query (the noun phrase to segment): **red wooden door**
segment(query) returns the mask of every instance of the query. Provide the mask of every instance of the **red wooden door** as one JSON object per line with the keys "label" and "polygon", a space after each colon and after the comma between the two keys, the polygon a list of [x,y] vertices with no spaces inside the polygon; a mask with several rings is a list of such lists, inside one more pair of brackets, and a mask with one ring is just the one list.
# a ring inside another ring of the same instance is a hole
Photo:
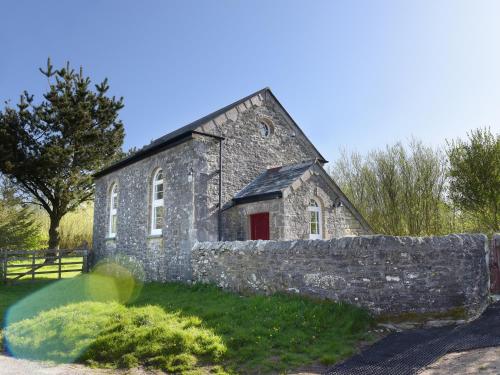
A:
{"label": "red wooden door", "polygon": [[267,212],[254,214],[250,216],[251,236],[251,240],[270,240],[269,215],[268,211]]}

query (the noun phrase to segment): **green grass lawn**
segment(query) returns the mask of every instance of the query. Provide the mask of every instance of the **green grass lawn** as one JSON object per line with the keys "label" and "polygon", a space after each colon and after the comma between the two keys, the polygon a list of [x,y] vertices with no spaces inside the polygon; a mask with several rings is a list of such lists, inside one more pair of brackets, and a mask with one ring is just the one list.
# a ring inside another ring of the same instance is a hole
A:
{"label": "green grass lawn", "polygon": [[8,315],[10,323],[34,317],[40,312],[56,307],[84,301],[132,300],[125,304],[132,309],[151,305],[161,308],[165,313],[175,314],[184,319],[195,319],[200,322],[200,327],[214,333],[227,349],[221,359],[222,368],[231,373],[257,373],[284,372],[306,365],[321,363],[331,364],[353,354],[360,342],[371,340],[370,328],[373,321],[365,311],[349,305],[288,295],[258,296],[242,296],[207,285],[190,286],[176,283],[148,283],[132,296],[125,297],[115,293],[98,280],[91,280],[91,276],[84,275],[73,278],[51,283],[22,283],[12,286],[0,286],[0,317],[12,305],[19,301]]}
{"label": "green grass lawn", "polygon": [[49,282],[41,281],[37,281],[33,283],[24,281],[19,283],[12,286],[8,286],[0,284],[0,326],[3,327],[3,319],[9,307],[13,305],[24,298],[46,286],[49,285]]}

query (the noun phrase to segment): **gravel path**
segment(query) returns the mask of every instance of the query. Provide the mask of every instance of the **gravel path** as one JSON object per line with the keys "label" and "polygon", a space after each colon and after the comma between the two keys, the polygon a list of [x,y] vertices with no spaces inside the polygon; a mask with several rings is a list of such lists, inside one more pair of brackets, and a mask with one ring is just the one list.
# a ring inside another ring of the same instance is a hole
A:
{"label": "gravel path", "polygon": [[[90,368],[77,364],[53,364],[13,358],[0,353],[0,375],[154,375],[165,374],[160,371],[150,371],[143,369],[117,370],[95,369]],[[325,373],[327,367],[319,365],[317,366],[309,366],[289,374],[290,375],[319,375]],[[200,368],[201,373],[209,375],[211,373],[209,368]]]}
{"label": "gravel path", "polygon": [[500,374],[500,348],[496,347],[494,348],[489,348],[474,350],[466,352],[451,353],[443,357],[431,365],[422,370],[418,375],[445,375],[468,374],[473,374],[496,375]]}
{"label": "gravel path", "polygon": [[141,369],[121,370],[113,370],[93,369],[77,364],[60,364],[56,365],[52,364],[13,358],[0,354],[0,375],[103,375],[118,374],[123,375],[127,374],[132,375],[146,375],[159,374]]}
{"label": "gravel path", "polygon": [[[462,374],[467,375],[471,374],[500,375],[500,348],[496,347],[448,354],[422,370],[418,375],[453,375]],[[108,375],[148,375],[159,374],[159,372],[152,372],[141,369],[123,370],[113,370],[93,369],[80,365],[72,364],[56,365],[12,358],[4,355],[0,355],[0,375]],[[326,368],[319,366],[316,368],[312,368],[302,371],[295,372],[294,375],[314,375],[324,373]]]}

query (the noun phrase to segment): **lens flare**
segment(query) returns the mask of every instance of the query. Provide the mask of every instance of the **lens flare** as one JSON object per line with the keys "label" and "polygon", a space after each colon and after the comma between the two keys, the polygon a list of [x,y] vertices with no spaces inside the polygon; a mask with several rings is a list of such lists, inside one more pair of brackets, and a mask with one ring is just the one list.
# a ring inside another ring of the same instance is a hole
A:
{"label": "lens flare", "polygon": [[[80,311],[72,312],[70,305],[82,302],[98,302],[110,304],[125,304],[134,300],[139,295],[142,288],[141,276],[143,273],[139,263],[129,258],[116,257],[105,260],[96,265],[91,273],[81,275],[74,278],[56,281],[28,296],[9,308],[4,319],[4,338],[6,349],[12,356],[23,358],[56,361],[60,358],[64,358],[63,362],[73,362],[80,356],[85,349],[85,342],[89,343],[99,335],[99,328],[89,335],[87,328],[85,335],[76,347],[72,347],[74,340],[79,334],[79,330],[88,325],[87,316]],[[69,310],[65,317],[72,319],[71,324],[54,315],[49,319],[34,319],[41,313],[45,314],[56,308],[68,306]],[[38,332],[45,337],[53,337],[49,345],[37,345],[38,340],[32,332]],[[30,341],[29,350],[20,350],[28,346],[18,344]],[[99,315],[99,311],[91,311],[94,315]]]}

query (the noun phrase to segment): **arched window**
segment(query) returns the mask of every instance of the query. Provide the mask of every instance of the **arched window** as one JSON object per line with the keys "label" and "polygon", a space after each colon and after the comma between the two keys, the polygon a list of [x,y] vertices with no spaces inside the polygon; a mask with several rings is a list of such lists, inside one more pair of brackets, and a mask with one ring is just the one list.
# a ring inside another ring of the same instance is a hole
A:
{"label": "arched window", "polygon": [[110,203],[109,208],[110,206],[109,228],[109,237],[113,238],[116,237],[117,227],[117,219],[118,197],[118,186],[115,182],[112,187],[110,191],[111,191],[110,196]]}
{"label": "arched window", "polygon": [[319,204],[313,199],[311,199],[309,205],[308,209],[309,217],[309,239],[321,239],[322,237],[321,209]]}
{"label": "arched window", "polygon": [[273,133],[274,128],[271,120],[267,118],[263,118],[259,120],[258,125],[257,123],[259,132],[262,137],[268,137],[272,135]]}
{"label": "arched window", "polygon": [[164,204],[163,193],[164,189],[163,178],[163,173],[161,169],[160,169],[155,172],[153,177],[152,184],[152,194],[151,227],[151,235],[161,235],[164,222]]}
{"label": "arched window", "polygon": [[269,125],[268,125],[264,122],[260,122],[259,125],[259,131],[262,137],[268,137],[270,134],[270,129]]}

